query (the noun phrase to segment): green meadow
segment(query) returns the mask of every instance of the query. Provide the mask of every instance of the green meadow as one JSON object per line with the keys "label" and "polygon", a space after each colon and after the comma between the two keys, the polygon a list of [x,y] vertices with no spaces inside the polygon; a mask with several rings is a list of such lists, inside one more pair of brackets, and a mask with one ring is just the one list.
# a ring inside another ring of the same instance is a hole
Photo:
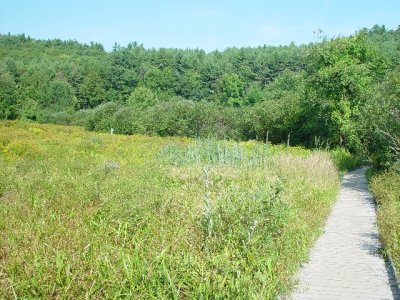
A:
{"label": "green meadow", "polygon": [[89,132],[80,127],[36,124],[17,121],[1,121],[0,129],[0,298],[54,299],[274,299],[277,295],[289,292],[293,285],[293,276],[307,256],[313,242],[319,234],[339,189],[339,174],[327,152],[306,150],[299,147],[275,146],[255,141],[239,142],[167,137],[130,136]]}

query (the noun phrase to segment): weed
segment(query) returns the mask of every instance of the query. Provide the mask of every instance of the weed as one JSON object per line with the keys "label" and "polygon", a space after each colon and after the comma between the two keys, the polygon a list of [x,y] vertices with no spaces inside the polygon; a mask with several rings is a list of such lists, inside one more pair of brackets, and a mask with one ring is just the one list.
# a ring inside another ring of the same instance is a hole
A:
{"label": "weed", "polygon": [[204,196],[204,227],[206,235],[206,237],[211,237],[212,233],[213,226],[212,211],[212,204],[210,196],[210,191],[209,174],[210,170],[208,166],[207,166],[203,168],[204,176],[205,193]]}

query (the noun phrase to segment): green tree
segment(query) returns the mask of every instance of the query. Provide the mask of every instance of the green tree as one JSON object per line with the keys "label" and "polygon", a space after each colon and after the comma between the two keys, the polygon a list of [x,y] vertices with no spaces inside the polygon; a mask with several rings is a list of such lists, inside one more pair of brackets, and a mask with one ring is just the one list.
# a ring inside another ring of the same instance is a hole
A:
{"label": "green tree", "polygon": [[149,88],[144,86],[137,86],[131,93],[127,101],[128,105],[133,107],[142,109],[145,108],[155,105],[158,101],[156,94]]}
{"label": "green tree", "polygon": [[5,68],[0,65],[0,119],[13,119],[17,117],[17,109],[16,105],[17,103],[15,95],[16,87],[15,81]]}
{"label": "green tree", "polygon": [[146,73],[144,82],[146,86],[157,93],[159,98],[163,100],[167,100],[171,97],[175,95],[175,88],[176,82],[173,69],[171,67],[167,67],[162,69],[155,68],[153,67]]}
{"label": "green tree", "polygon": [[190,99],[199,100],[205,96],[202,92],[202,87],[201,76],[197,71],[189,69],[180,76],[178,84],[179,84],[178,93],[185,98]]}
{"label": "green tree", "polygon": [[60,80],[56,80],[51,81],[46,90],[43,97],[40,102],[41,106],[45,109],[48,109],[58,111],[69,110],[73,110],[74,107],[77,101],[72,88],[68,82]]}
{"label": "green tree", "polygon": [[261,101],[262,101],[263,97],[263,93],[262,89],[258,83],[252,83],[248,88],[246,91],[245,96],[245,103],[252,106]]}
{"label": "green tree", "polygon": [[244,92],[244,83],[237,74],[224,74],[220,80],[221,100],[220,98],[221,103],[227,105],[236,107],[245,106],[245,100],[243,96]]}
{"label": "green tree", "polygon": [[375,166],[379,168],[388,168],[395,163],[400,163],[400,66],[389,73],[385,80],[374,85],[374,93],[370,95],[361,111],[361,125],[358,132],[363,139],[363,141],[367,148]]}
{"label": "green tree", "polygon": [[330,144],[344,146],[354,151],[361,151],[361,142],[356,132],[360,109],[364,104],[366,95],[373,80],[379,79],[385,66],[385,60],[372,48],[367,44],[364,35],[358,34],[353,37],[347,38],[340,37],[330,41],[325,41],[312,47],[308,60],[306,97],[303,104],[305,108],[304,115],[306,122],[303,133],[311,140],[315,136],[319,136],[327,140]]}

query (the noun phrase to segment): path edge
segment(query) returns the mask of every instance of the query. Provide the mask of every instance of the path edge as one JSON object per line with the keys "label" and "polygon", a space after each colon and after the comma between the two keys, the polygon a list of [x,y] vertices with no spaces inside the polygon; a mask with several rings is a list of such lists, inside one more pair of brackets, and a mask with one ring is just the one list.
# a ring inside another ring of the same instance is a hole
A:
{"label": "path edge", "polygon": [[394,264],[391,256],[389,251],[384,248],[385,250],[386,261],[387,260],[390,271],[394,274],[395,285],[396,291],[399,296],[398,296],[400,300],[400,279],[398,275],[397,270]]}
{"label": "path edge", "polygon": [[[380,240],[380,242],[382,246],[383,252],[383,257],[389,270],[387,270],[393,274],[395,283],[394,282],[394,287],[396,291],[399,296],[398,300],[400,300],[400,274],[398,273],[393,261],[393,260],[389,251],[385,246],[381,239]],[[371,167],[367,167],[364,172],[364,176],[366,176],[368,187],[369,192],[373,195],[373,200],[376,216],[378,212],[378,207],[379,205],[375,196],[370,189],[370,182],[367,176],[366,171]],[[378,231],[379,237],[380,237],[379,226],[376,227],[378,227]],[[395,300],[397,300],[396,297]]]}

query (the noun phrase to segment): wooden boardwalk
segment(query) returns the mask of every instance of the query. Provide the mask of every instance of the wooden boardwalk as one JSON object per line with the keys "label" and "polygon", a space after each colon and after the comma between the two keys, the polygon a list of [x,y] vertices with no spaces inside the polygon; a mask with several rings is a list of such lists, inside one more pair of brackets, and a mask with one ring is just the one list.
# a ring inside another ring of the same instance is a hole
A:
{"label": "wooden boardwalk", "polygon": [[295,299],[400,299],[396,288],[394,275],[388,270],[380,253],[381,246],[378,235],[374,202],[371,194],[368,190],[367,182],[365,176],[365,169],[358,169],[345,175],[342,183],[342,187],[336,203],[327,222],[323,235],[319,238],[311,253],[309,262],[303,266],[299,274],[299,285],[291,298]]}

